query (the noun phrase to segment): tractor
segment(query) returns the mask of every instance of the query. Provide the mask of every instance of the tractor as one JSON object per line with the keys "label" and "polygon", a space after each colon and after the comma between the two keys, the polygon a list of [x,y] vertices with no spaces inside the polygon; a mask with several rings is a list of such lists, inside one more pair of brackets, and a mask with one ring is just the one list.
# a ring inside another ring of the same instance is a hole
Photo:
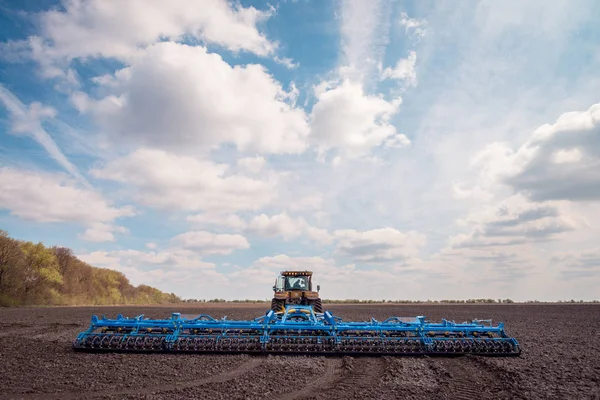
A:
{"label": "tractor", "polygon": [[273,287],[274,293],[274,297],[271,304],[271,309],[276,312],[284,312],[286,304],[311,305],[316,313],[323,313],[322,301],[319,296],[320,285],[317,285],[316,291],[313,291],[312,282],[312,271],[282,271],[277,278]]}

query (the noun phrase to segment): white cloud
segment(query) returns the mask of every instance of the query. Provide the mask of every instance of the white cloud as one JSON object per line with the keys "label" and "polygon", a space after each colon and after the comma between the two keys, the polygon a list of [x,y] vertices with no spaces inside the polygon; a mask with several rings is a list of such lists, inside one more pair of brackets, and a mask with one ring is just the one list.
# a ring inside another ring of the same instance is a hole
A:
{"label": "white cloud", "polygon": [[80,174],[78,170],[66,157],[48,133],[42,126],[43,119],[51,119],[55,117],[57,113],[54,108],[42,105],[38,102],[33,102],[29,106],[25,106],[13,93],[0,84],[0,100],[8,110],[12,120],[12,125],[11,129],[14,134],[23,134],[28,135],[42,146],[52,158],[62,166],[67,171],[85,185],[89,187],[87,180]]}
{"label": "white cloud", "polygon": [[297,198],[286,204],[288,209],[293,211],[312,210],[318,210],[322,207],[324,200],[323,194],[318,193],[313,194]]}
{"label": "white cloud", "polygon": [[384,145],[385,147],[396,148],[401,148],[408,147],[411,143],[409,139],[403,134],[397,134],[385,140]]}
{"label": "white cloud", "polygon": [[101,242],[114,241],[115,239],[113,232],[128,233],[128,230],[122,227],[112,225],[103,223],[95,223],[82,234],[80,238],[87,241],[97,242]]}
{"label": "white cloud", "polygon": [[[337,264],[334,259],[315,256],[309,257],[294,257],[284,254],[279,254],[271,257],[263,257],[255,261],[250,267],[239,272],[235,277],[241,277],[257,284],[272,281],[280,271],[289,270],[306,270],[313,271],[313,291],[319,284],[321,288],[321,297],[332,299],[367,298],[375,298],[379,299],[392,297],[397,298],[398,285],[402,285],[403,295],[410,297],[410,293],[418,298],[419,285],[415,285],[413,279],[402,273],[381,269],[361,269],[352,264],[342,265]],[[373,293],[372,287],[377,287],[377,293]]]}
{"label": "white cloud", "polygon": [[114,235],[109,230],[105,230],[100,228],[87,228],[80,238],[87,241],[95,242],[99,242],[114,241],[115,239]]}
{"label": "white cloud", "polygon": [[263,214],[257,215],[246,221],[239,216],[234,214],[229,214],[207,213],[189,216],[186,218],[193,226],[200,227],[210,227],[217,230],[227,230],[257,235],[262,237],[273,238],[281,238],[287,241],[294,239],[301,239],[304,237],[317,242],[325,244],[330,244],[332,240],[331,235],[324,229],[318,228],[311,225],[302,217],[293,217],[284,212],[282,213],[270,216]]}
{"label": "white cloud", "polygon": [[261,171],[264,166],[266,162],[265,158],[261,156],[257,155],[258,156],[244,158],[240,159],[237,163],[240,167],[249,171],[253,173],[257,173]]}
{"label": "white cloud", "polygon": [[469,214],[461,224],[472,227],[472,232],[468,234],[462,234],[451,237],[448,243],[455,248],[510,246],[555,239],[559,235],[573,230],[583,225],[583,221],[577,215],[570,212],[565,204],[555,203],[534,203],[529,201],[521,195],[517,194],[497,203],[479,208]]}
{"label": "white cloud", "polygon": [[74,222],[89,227],[83,238],[95,240],[113,240],[111,232],[120,229],[111,225],[115,219],[135,215],[131,207],[119,207],[112,206],[98,193],[86,188],[78,188],[75,182],[61,174],[50,174],[6,168],[0,168],[0,208],[11,210],[11,214],[21,218],[45,223],[58,222]]}
{"label": "white cloud", "polygon": [[294,88],[288,93],[261,65],[253,64],[231,67],[218,54],[210,53],[203,47],[164,42],[150,46],[139,54],[127,71],[115,78],[118,84],[111,83],[106,89],[111,89],[111,94],[99,100],[93,100],[85,97],[74,99],[80,110],[90,112],[104,129],[120,142],[191,153],[204,152],[221,144],[234,144],[240,151],[256,151],[266,153],[298,153],[306,150],[309,131],[304,111],[293,106]]}
{"label": "white cloud", "polygon": [[476,167],[481,168],[480,176],[489,184],[504,184],[536,201],[553,200],[590,201],[600,200],[600,176],[597,172],[600,168],[600,142],[597,138],[600,131],[600,104],[597,104],[582,112],[569,112],[560,116],[555,124],[546,124],[535,130],[529,139],[515,151],[508,144],[496,143],[489,145],[475,156],[473,162]]}
{"label": "white cloud", "polygon": [[141,268],[158,267],[166,269],[205,270],[215,269],[215,264],[202,261],[197,254],[191,251],[179,249],[170,249],[163,251],[151,251],[147,252],[129,249],[131,250],[99,251],[77,255],[79,258],[88,263],[95,266],[106,267],[117,270],[126,267],[139,267]]}
{"label": "white cloud", "polygon": [[281,213],[270,217],[265,214],[258,215],[249,221],[247,231],[266,237],[276,237],[280,236],[287,240],[289,240],[305,236],[315,241],[325,244],[331,243],[332,238],[326,230],[314,227],[307,223],[305,219],[301,217],[294,218],[285,213]]}
{"label": "white cloud", "polygon": [[[456,221],[466,232],[452,235],[448,241],[448,247],[439,252],[442,258],[452,260],[453,265],[463,264],[467,270],[473,269],[468,282],[500,281],[510,284],[544,278],[550,290],[569,292],[557,282],[564,278],[577,279],[590,275],[585,269],[577,267],[573,259],[562,259],[555,254],[572,246],[581,247],[590,245],[590,235],[594,235],[595,215],[594,202],[600,195],[594,174],[600,164],[600,153],[595,139],[599,130],[596,114],[600,107],[596,104],[586,111],[563,114],[555,124],[546,124],[537,129],[515,151],[509,143],[494,142],[472,156],[471,168],[478,173],[471,187],[454,184],[454,198],[471,199],[473,205],[468,215]],[[552,261],[556,269],[548,268]],[[538,287],[539,294],[545,291]]]}
{"label": "white cloud", "polygon": [[571,149],[563,149],[558,151],[554,153],[554,162],[559,164],[574,163],[580,162],[583,156],[581,151],[577,148]]}
{"label": "white cloud", "polygon": [[367,95],[363,91],[362,85],[345,81],[335,88],[318,87],[315,91],[317,102],[312,109],[311,122],[312,139],[321,152],[334,148],[339,148],[350,156],[361,156],[366,154],[374,147],[381,145],[386,139],[394,137],[396,141],[403,141],[402,136],[390,122],[391,117],[398,112],[401,102],[399,98],[391,102],[387,101],[380,97]]}
{"label": "white cloud", "polygon": [[250,245],[244,236],[237,234],[216,234],[205,231],[189,231],[173,238],[172,243],[176,246],[180,246],[185,249],[197,251],[199,254],[208,255],[223,255],[230,254],[236,250],[249,249]]}
{"label": "white cloud", "polygon": [[596,248],[580,251],[576,251],[557,253],[552,256],[551,261],[559,266],[562,278],[568,280],[583,278],[591,282],[598,281],[600,277],[600,249]]}
{"label": "white cloud", "polygon": [[259,11],[252,7],[245,7],[222,0],[177,0],[165,2],[159,0],[141,1],[131,1],[125,6],[118,0],[91,0],[86,2],[76,1],[63,2],[64,11],[52,10],[40,13],[39,18],[41,31],[39,36],[29,37],[28,44],[33,58],[42,65],[47,76],[59,76],[62,68],[75,58],[85,59],[99,57],[129,60],[134,57],[139,49],[166,38],[173,40],[181,40],[185,37],[193,37],[206,43],[219,45],[235,52],[246,50],[262,56],[273,54],[277,44],[270,42],[256,27],[271,16],[271,11]]}
{"label": "white cloud", "polygon": [[299,63],[295,63],[292,59],[285,57],[279,57],[277,56],[273,59],[278,63],[284,65],[286,68],[291,69],[295,69],[299,67]]}
{"label": "white cloud", "polygon": [[398,60],[397,65],[393,68],[388,67],[384,69],[381,76],[381,80],[390,79],[399,80],[404,81],[406,86],[417,86],[416,62],[417,56],[415,51],[411,51],[407,58]]}
{"label": "white cloud", "polygon": [[216,164],[211,161],[185,156],[179,156],[158,150],[140,149],[125,157],[114,160],[103,167],[92,169],[91,174],[99,178],[111,180],[127,184],[140,203],[159,208],[195,211],[200,210],[207,210],[220,213],[241,210],[255,210],[267,205],[273,198],[275,180],[264,181],[253,179],[240,175],[228,174],[229,165],[223,164]]}
{"label": "white cloud", "polygon": [[186,217],[186,220],[196,226],[202,227],[205,226],[222,227],[229,228],[235,231],[240,231],[244,229],[247,225],[245,221],[237,215],[233,214],[203,213],[205,214],[201,214],[193,215]]}
{"label": "white cloud", "polygon": [[463,188],[459,183],[454,183],[452,187],[452,193],[454,198],[459,200],[468,199],[472,199],[481,203],[486,203],[490,201],[494,198],[493,194],[480,186],[476,185],[470,188]]}
{"label": "white cloud", "polygon": [[413,231],[405,232],[399,231],[393,228],[381,228],[367,231],[345,230],[336,230],[334,234],[337,241],[337,253],[343,256],[351,258],[358,261],[366,262],[399,261],[418,257],[421,248],[425,243],[425,235]]}
{"label": "white cloud", "polygon": [[340,273],[344,271],[350,272],[356,269],[354,265],[348,265],[344,267],[337,267],[334,260],[315,256],[311,257],[291,257],[285,254],[279,254],[279,255],[267,257],[263,257],[257,260],[253,263],[253,267],[259,268],[263,268],[277,272],[287,270],[307,270],[312,271],[318,275],[329,273],[330,274]]}
{"label": "white cloud", "polygon": [[390,3],[383,0],[362,1],[342,0],[340,4],[342,47],[343,58],[340,72],[343,77],[356,82],[362,82],[368,80],[370,75],[374,72],[381,61],[385,52],[385,48],[389,42],[390,16]]}
{"label": "white cloud", "polygon": [[421,20],[410,18],[408,17],[407,13],[403,12],[401,14],[400,25],[405,27],[405,32],[409,35],[413,35],[418,38],[421,38],[425,36],[427,31],[425,27],[427,25],[427,21],[423,19]]}

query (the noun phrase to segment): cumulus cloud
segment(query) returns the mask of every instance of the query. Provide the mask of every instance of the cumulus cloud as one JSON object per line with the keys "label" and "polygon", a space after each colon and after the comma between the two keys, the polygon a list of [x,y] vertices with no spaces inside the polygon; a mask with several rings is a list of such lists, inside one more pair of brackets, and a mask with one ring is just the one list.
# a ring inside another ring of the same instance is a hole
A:
{"label": "cumulus cloud", "polygon": [[385,140],[384,146],[386,147],[395,148],[401,148],[408,147],[410,144],[410,140],[403,134],[397,134]]}
{"label": "cumulus cloud", "polygon": [[247,225],[246,221],[237,215],[233,214],[205,213],[202,214],[199,214],[187,216],[185,219],[193,225],[204,227],[202,226],[222,227],[231,229],[235,231],[242,231]]}
{"label": "cumulus cloud", "polygon": [[407,232],[402,232],[392,228],[381,228],[367,231],[345,230],[336,230],[334,234],[337,241],[336,246],[336,250],[339,255],[351,258],[358,261],[367,262],[402,261],[406,259],[418,257],[420,249],[425,243],[425,235],[413,231]]}
{"label": "cumulus cloud", "polygon": [[184,249],[197,251],[200,255],[224,255],[229,254],[236,250],[247,249],[251,246],[243,235],[235,234],[216,234],[205,231],[188,231],[173,238],[172,242],[174,246],[179,246]]}
{"label": "cumulus cloud", "polygon": [[89,227],[83,238],[97,241],[114,239],[111,232],[121,230],[111,224],[118,218],[133,216],[135,211],[130,207],[116,207],[109,204],[98,192],[85,188],[79,188],[76,183],[63,174],[52,174],[5,168],[0,168],[0,208],[10,210],[11,214],[21,218],[45,223],[58,222],[74,222]]}
{"label": "cumulus cloud", "polygon": [[91,99],[79,92],[73,100],[81,111],[91,113],[108,134],[118,138],[122,142],[170,150],[203,152],[212,147],[226,143],[235,145],[240,151],[257,151],[265,153],[297,153],[306,150],[309,131],[304,111],[291,105],[289,99],[294,93],[285,91],[279,82],[270,75],[263,66],[256,64],[231,67],[218,54],[208,53],[204,47],[162,42],[149,47],[140,54],[125,71],[118,72],[114,80],[102,80],[110,83],[111,94],[98,100]]}
{"label": "cumulus cloud", "polygon": [[459,184],[455,182],[452,186],[452,194],[455,199],[471,199],[485,204],[492,200],[494,196],[491,192],[482,187],[478,185],[468,188],[466,188]]}
{"label": "cumulus cloud", "polygon": [[140,149],[128,155],[109,162],[105,165],[92,170],[91,174],[95,177],[119,182],[128,185],[136,195],[136,199],[143,204],[159,208],[194,211],[207,210],[218,212],[228,212],[259,209],[269,203],[273,198],[275,180],[263,181],[234,174],[228,174],[229,165],[223,164],[216,164],[211,161],[187,156],[179,156],[158,150]]}
{"label": "cumulus cloud", "polygon": [[[600,195],[595,172],[600,164],[598,113],[600,106],[595,105],[584,112],[573,112],[564,114],[553,124],[546,124],[535,130],[525,142],[515,150],[508,143],[494,142],[475,154],[471,161],[471,166],[478,174],[471,187],[455,184],[453,188],[455,199],[471,199],[477,203],[466,217],[457,220],[458,226],[467,229],[466,233],[452,235],[448,241],[448,246],[440,253],[462,261],[467,265],[472,262],[483,266],[478,272],[482,277],[487,274],[510,282],[529,274],[542,273],[552,256],[551,252],[544,257],[537,258],[541,247],[550,242],[561,248],[571,241],[578,242],[587,238],[583,230],[589,230],[594,222],[582,207],[587,204],[588,209]],[[569,276],[574,279],[586,271],[574,268]],[[561,260],[559,270],[568,271],[566,260]],[[581,202],[577,208],[572,202]]]}
{"label": "cumulus cloud", "polygon": [[331,235],[324,229],[318,228],[311,225],[302,217],[293,217],[284,212],[276,215],[259,214],[246,220],[235,214],[206,213],[188,216],[186,219],[194,226],[201,227],[210,227],[217,230],[228,231],[241,232],[268,238],[279,238],[288,241],[294,239],[301,239],[304,237],[323,244],[330,244],[332,240]]}
{"label": "cumulus cloud", "polygon": [[309,257],[292,257],[285,254],[280,254],[275,256],[263,257],[255,261],[251,266],[258,268],[265,268],[273,271],[292,270],[307,270],[315,272],[316,274],[331,273],[340,273],[342,270],[349,271],[355,270],[355,266],[351,264],[343,267],[337,267],[335,261],[332,259],[326,259],[317,256]]}
{"label": "cumulus cloud", "polygon": [[126,228],[112,225],[104,223],[94,223],[90,228],[86,229],[82,235],[80,235],[80,238],[87,241],[97,242],[101,242],[114,241],[115,239],[113,232],[126,233],[130,232]]}
{"label": "cumulus cloud", "polygon": [[365,155],[374,147],[381,145],[387,139],[394,138],[394,143],[405,142],[410,143],[406,136],[399,134],[390,122],[391,117],[398,112],[401,102],[399,98],[393,101],[389,102],[380,97],[369,95],[364,92],[361,84],[351,82],[346,80],[341,84],[332,88],[320,85],[315,91],[317,102],[312,109],[311,118],[311,138],[322,153],[333,148],[339,148],[348,155],[353,157]]}
{"label": "cumulus cloud", "polygon": [[494,143],[489,145],[475,156],[473,161],[474,165],[481,168],[481,173],[488,182],[505,184],[535,201],[554,200],[589,201],[600,200],[600,176],[597,172],[600,168],[600,104],[596,104],[582,112],[569,112],[561,115],[555,123],[541,126],[532,134],[531,138],[515,151],[508,144]]}
{"label": "cumulus cloud", "polygon": [[253,173],[257,173],[261,171],[264,166],[266,162],[265,158],[261,156],[257,155],[258,156],[243,158],[237,161],[238,166]]}
{"label": "cumulus cloud", "polygon": [[54,9],[40,13],[38,17],[40,30],[39,34],[19,43],[13,43],[11,48],[23,54],[23,47],[27,47],[32,58],[40,63],[46,76],[54,77],[63,75],[66,67],[72,60],[78,58],[85,59],[98,57],[113,58],[126,61],[136,56],[139,49],[165,39],[177,41],[186,38],[194,38],[209,44],[219,45],[234,52],[244,50],[263,56],[272,54],[278,45],[270,41],[258,30],[258,25],[268,19],[272,14],[271,10],[263,11],[222,0],[207,0],[197,1],[177,0],[169,2],[155,1],[131,1],[125,6],[119,1],[92,0],[83,2],[79,1],[63,1],[64,10]]}
{"label": "cumulus cloud", "polygon": [[403,81],[406,86],[417,86],[416,62],[417,56],[415,51],[411,51],[406,59],[399,59],[395,67],[391,68],[390,67],[386,68],[382,71],[381,80],[391,79],[395,80],[399,80]]}
{"label": "cumulus cloud", "polygon": [[202,261],[195,252],[181,249],[172,249],[161,251],[142,251],[130,249],[129,250],[97,251],[77,255],[82,260],[92,265],[107,267],[118,270],[123,267],[129,267],[133,266],[138,267],[150,266],[159,267],[170,269],[198,269],[202,270],[215,269],[215,264]]}
{"label": "cumulus cloud", "polygon": [[319,193],[315,193],[310,195],[300,197],[292,200],[288,203],[286,203],[288,208],[295,211],[308,210],[318,210],[322,207],[324,199],[323,195]]}
{"label": "cumulus cloud", "polygon": [[247,227],[248,232],[254,233],[266,237],[282,237],[286,240],[294,239],[305,236],[317,242],[325,244],[331,243],[332,238],[326,230],[314,227],[307,223],[305,219],[301,217],[290,217],[287,213],[282,213],[277,215],[269,216],[265,214],[258,215],[250,220]]}
{"label": "cumulus cloud", "polygon": [[483,207],[470,213],[467,217],[459,222],[472,228],[471,233],[456,235],[450,238],[449,243],[453,248],[474,248],[518,245],[528,243],[555,239],[560,234],[571,231],[582,225],[582,221],[575,215],[571,215],[564,204],[552,203],[537,203],[529,201],[521,195],[513,195],[503,201]]}

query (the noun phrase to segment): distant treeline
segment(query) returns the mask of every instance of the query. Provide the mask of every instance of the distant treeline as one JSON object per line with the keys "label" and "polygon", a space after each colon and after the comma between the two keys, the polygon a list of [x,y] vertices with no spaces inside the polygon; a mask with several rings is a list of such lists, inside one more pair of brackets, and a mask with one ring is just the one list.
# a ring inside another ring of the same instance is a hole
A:
{"label": "distant treeline", "polygon": [[24,242],[10,238],[6,231],[0,230],[0,306],[37,305],[100,305],[123,304],[149,304],[182,302],[175,294],[166,294],[152,287],[144,285],[134,287],[121,272],[93,267],[75,257],[70,249],[62,247],[47,248],[41,243]]}
{"label": "distant treeline", "polygon": [[213,299],[185,299],[181,301],[184,303],[249,303],[253,304],[266,303],[270,303],[272,300],[257,300],[253,299],[237,300],[228,300],[217,298]]}
{"label": "distant treeline", "polygon": [[387,303],[410,304],[435,303],[462,304],[469,303],[467,304],[484,303],[490,304],[493,303],[514,303],[514,301],[510,299],[479,299],[457,300],[428,300],[424,301],[420,300],[367,300],[349,299],[344,300],[323,300],[323,303],[338,304],[343,304],[347,303],[356,304],[380,304]]}
{"label": "distant treeline", "polygon": [[338,300],[330,300],[324,299],[322,303],[339,304],[381,304],[385,303],[398,304],[508,304],[519,303],[517,304],[544,303],[600,303],[599,300],[586,301],[582,300],[569,300],[565,301],[561,300],[548,302],[533,300],[519,302],[508,299],[478,299],[456,300],[425,300],[427,301],[419,300],[360,300],[356,299]]}
{"label": "distant treeline", "polygon": [[[510,299],[479,299],[457,300],[370,300],[348,299],[343,300],[323,299],[322,302],[326,304],[514,304],[543,304],[566,303],[600,303],[599,300],[586,301],[582,300],[563,300],[544,302],[546,301],[531,300],[520,302],[514,301]],[[185,303],[251,303],[258,304],[271,302],[271,300],[255,300],[251,299],[239,300],[228,300],[215,298],[217,299],[186,299],[181,301]]]}

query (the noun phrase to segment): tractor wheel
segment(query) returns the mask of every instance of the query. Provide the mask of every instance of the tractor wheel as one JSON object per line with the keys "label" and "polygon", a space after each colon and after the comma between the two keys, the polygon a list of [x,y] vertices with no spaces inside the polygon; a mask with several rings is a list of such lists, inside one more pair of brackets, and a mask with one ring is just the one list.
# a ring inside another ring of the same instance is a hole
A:
{"label": "tractor wheel", "polygon": [[284,310],[285,308],[285,300],[276,299],[272,299],[271,308],[274,312],[280,312]]}
{"label": "tractor wheel", "polygon": [[322,300],[319,298],[312,303],[314,312],[319,313],[323,313],[323,311]]}

